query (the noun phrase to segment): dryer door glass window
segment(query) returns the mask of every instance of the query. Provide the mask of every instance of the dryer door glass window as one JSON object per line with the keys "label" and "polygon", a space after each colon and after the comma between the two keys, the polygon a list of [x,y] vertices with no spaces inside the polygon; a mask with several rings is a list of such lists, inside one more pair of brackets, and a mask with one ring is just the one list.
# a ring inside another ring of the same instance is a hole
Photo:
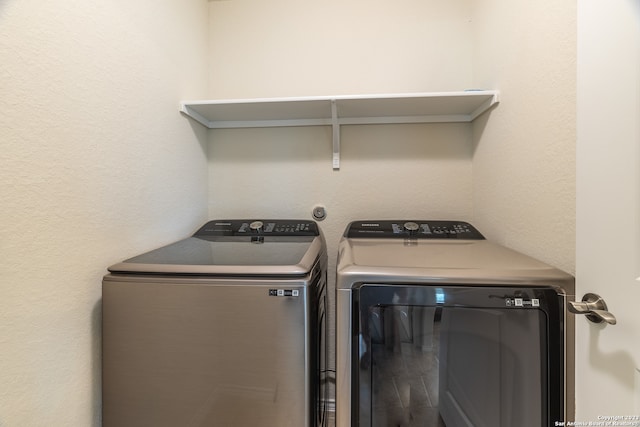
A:
{"label": "dryer door glass window", "polygon": [[359,356],[353,367],[358,382],[357,425],[379,427],[401,426],[450,427],[464,426],[491,427],[509,426],[538,427],[562,419],[562,380],[561,369],[563,356],[558,333],[550,333],[550,324],[561,327],[556,309],[558,298],[554,291],[539,289],[522,289],[451,287],[363,286],[359,293],[360,313],[359,332],[356,336]]}

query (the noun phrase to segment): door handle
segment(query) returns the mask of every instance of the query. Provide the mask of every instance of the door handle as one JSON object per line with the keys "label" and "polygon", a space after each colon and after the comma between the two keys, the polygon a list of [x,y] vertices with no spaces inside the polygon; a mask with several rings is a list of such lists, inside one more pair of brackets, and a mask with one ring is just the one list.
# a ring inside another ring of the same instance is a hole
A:
{"label": "door handle", "polygon": [[586,315],[587,319],[594,323],[598,323],[605,322],[612,325],[616,325],[617,321],[614,315],[608,311],[606,303],[598,294],[588,293],[583,296],[582,302],[576,302],[572,301],[568,302],[568,310],[575,314],[582,314]]}

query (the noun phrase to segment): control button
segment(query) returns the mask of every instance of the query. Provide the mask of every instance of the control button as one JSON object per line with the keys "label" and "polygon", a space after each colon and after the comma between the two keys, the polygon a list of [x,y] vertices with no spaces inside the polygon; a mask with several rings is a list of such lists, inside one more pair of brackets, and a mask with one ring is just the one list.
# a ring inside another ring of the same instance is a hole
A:
{"label": "control button", "polygon": [[410,236],[411,235],[415,234],[418,230],[419,229],[419,225],[417,223],[413,222],[408,222],[404,223],[404,229],[409,232]]}
{"label": "control button", "polygon": [[253,221],[249,226],[251,230],[257,233],[261,232],[262,230],[264,225],[262,221]]}

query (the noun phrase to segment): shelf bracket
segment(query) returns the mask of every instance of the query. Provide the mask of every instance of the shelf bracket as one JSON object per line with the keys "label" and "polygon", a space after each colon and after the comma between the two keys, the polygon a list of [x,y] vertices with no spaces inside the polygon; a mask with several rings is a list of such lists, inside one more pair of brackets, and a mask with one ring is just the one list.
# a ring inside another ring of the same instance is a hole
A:
{"label": "shelf bracket", "polygon": [[332,130],[332,142],[333,146],[332,153],[332,165],[334,170],[340,169],[340,125],[338,119],[336,100],[331,98]]}

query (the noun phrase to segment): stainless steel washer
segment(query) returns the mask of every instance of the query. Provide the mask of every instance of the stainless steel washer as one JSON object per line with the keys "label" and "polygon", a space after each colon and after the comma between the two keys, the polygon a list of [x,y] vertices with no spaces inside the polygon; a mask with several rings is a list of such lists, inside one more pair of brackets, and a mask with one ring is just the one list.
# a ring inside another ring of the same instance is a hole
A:
{"label": "stainless steel washer", "polygon": [[383,427],[400,426],[447,427],[471,426],[486,427],[536,427],[558,425],[573,415],[574,375],[573,316],[567,316],[566,301],[574,296],[574,277],[531,258],[488,241],[471,224],[455,221],[356,221],[349,225],[340,243],[337,267],[337,352],[336,393],[337,427]]}
{"label": "stainless steel washer", "polygon": [[108,427],[144,426],[236,426],[295,427],[324,425],[324,411],[320,404],[325,401],[319,378],[326,364],[326,247],[322,236],[315,222],[298,220],[218,220],[208,222],[191,237],[112,266],[103,281],[103,426]]}

